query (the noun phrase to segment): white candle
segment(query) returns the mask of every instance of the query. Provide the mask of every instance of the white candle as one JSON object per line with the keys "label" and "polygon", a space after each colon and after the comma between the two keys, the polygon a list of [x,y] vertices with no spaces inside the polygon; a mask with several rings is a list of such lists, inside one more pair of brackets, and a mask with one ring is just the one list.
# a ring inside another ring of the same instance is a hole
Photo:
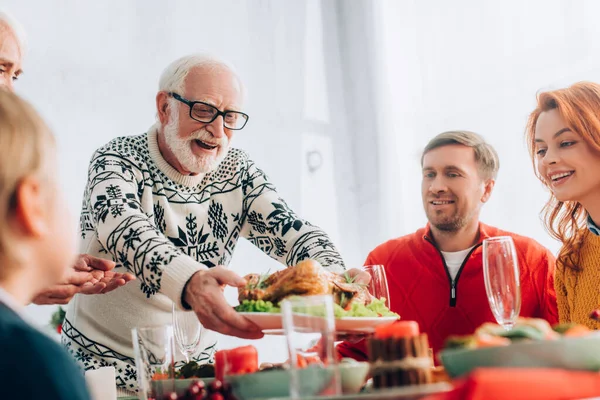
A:
{"label": "white candle", "polygon": [[117,400],[115,369],[111,365],[110,367],[103,367],[93,370],[86,371],[85,375],[86,381],[92,400]]}

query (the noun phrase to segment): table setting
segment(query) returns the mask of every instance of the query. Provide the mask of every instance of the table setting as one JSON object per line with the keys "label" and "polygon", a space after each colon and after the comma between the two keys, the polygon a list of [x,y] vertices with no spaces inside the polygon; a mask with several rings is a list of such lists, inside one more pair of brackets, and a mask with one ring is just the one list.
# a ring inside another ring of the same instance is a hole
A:
{"label": "table setting", "polygon": [[[484,278],[489,305],[496,321],[483,324],[473,334],[447,338],[445,349],[433,355],[426,335],[415,321],[405,321],[389,309],[390,295],[383,265],[362,268],[372,277],[370,285],[356,285],[348,276],[342,281],[332,281],[332,293],[294,294],[275,285],[283,279],[289,283],[296,278],[290,274],[248,276],[249,285],[240,291],[238,311],[259,325],[266,335],[285,336],[286,363],[260,363],[256,347],[250,345],[218,350],[210,362],[198,363],[193,359],[205,330],[194,314],[173,308],[173,323],[165,326],[135,328],[132,333],[137,370],[138,393],[121,399],[180,400],[320,399],[423,399],[484,398],[492,391],[504,392],[517,388],[531,398],[547,392],[526,384],[523,377],[546,383],[551,388],[566,382],[580,382],[568,391],[569,395],[586,396],[600,393],[600,335],[580,325],[572,324],[551,326],[545,320],[519,317],[520,303],[520,280],[514,245],[511,238],[489,238],[484,243]],[[361,362],[339,357],[334,346],[343,339],[366,341],[369,360]],[[332,278],[314,265],[296,265],[298,275],[328,280]],[[115,393],[101,393],[94,388],[95,400],[116,399]],[[109,370],[99,374],[105,383],[112,379]],[[183,360],[176,360],[176,351],[183,355]]]}

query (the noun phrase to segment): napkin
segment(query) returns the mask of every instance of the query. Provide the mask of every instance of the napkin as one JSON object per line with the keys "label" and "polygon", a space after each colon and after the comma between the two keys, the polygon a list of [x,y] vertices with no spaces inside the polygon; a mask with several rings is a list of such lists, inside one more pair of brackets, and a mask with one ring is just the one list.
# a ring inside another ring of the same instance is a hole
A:
{"label": "napkin", "polygon": [[509,368],[483,368],[475,370],[465,378],[454,382],[455,389],[446,393],[429,396],[422,400],[453,400],[458,399],[481,400],[554,400],[590,398],[600,396],[600,374],[596,372],[572,371],[559,369]]}
{"label": "napkin", "polygon": [[109,367],[101,367],[97,369],[86,371],[85,376],[88,389],[92,400],[116,400],[117,396],[115,372],[115,368],[111,366]]}

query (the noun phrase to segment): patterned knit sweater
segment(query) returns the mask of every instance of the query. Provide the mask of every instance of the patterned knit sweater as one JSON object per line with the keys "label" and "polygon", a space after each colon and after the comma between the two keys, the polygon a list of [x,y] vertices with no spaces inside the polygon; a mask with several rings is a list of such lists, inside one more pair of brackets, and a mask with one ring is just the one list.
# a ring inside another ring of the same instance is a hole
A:
{"label": "patterned knit sweater", "polygon": [[[204,175],[182,176],[164,160],[158,148],[156,126],[146,134],[117,138],[95,152],[90,164],[80,220],[81,252],[114,260],[118,270],[133,272],[138,279],[108,294],[91,296],[77,295],[69,305],[63,327],[62,342],[85,370],[109,365],[116,367],[118,388],[129,390],[137,388],[131,330],[135,327],[171,324],[173,301],[180,307],[184,285],[196,271],[219,265],[228,265],[239,237],[244,237],[271,257],[290,267],[307,258],[315,259],[331,271],[339,272],[344,269],[340,256],[328,237],[323,231],[296,216],[279,195],[264,173],[241,150],[231,149],[216,170]],[[213,333],[203,335],[200,350],[194,359],[199,362],[211,362],[217,344]]]}
{"label": "patterned knit sweater", "polygon": [[600,308],[600,237],[587,232],[584,237],[583,244],[580,250],[580,270],[578,271],[562,267],[558,262],[555,275],[555,284],[560,322],[573,322],[588,326],[589,328],[596,329],[600,329],[600,323],[590,319],[589,314],[595,309]]}

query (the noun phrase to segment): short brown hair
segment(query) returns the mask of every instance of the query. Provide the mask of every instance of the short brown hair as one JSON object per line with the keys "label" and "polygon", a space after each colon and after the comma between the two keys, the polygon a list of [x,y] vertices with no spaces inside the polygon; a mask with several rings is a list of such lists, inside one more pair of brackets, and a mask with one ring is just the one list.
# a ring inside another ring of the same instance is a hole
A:
{"label": "short brown hair", "polygon": [[[14,94],[4,90],[0,90],[0,222],[0,254],[13,262],[16,254],[12,254],[10,239],[11,235],[7,228],[9,218],[14,210],[14,196],[20,181],[27,176],[42,172],[54,147],[54,139],[48,127],[30,104]],[[4,271],[0,271],[1,276]]]}
{"label": "short brown hair", "polygon": [[497,153],[493,147],[484,140],[482,136],[473,132],[464,131],[449,131],[439,134],[429,141],[423,151],[421,159],[421,165],[423,165],[423,161],[425,154],[434,149],[450,145],[462,145],[472,148],[474,152],[476,162],[478,162],[480,174],[483,179],[496,179],[499,168],[499,158]]}

